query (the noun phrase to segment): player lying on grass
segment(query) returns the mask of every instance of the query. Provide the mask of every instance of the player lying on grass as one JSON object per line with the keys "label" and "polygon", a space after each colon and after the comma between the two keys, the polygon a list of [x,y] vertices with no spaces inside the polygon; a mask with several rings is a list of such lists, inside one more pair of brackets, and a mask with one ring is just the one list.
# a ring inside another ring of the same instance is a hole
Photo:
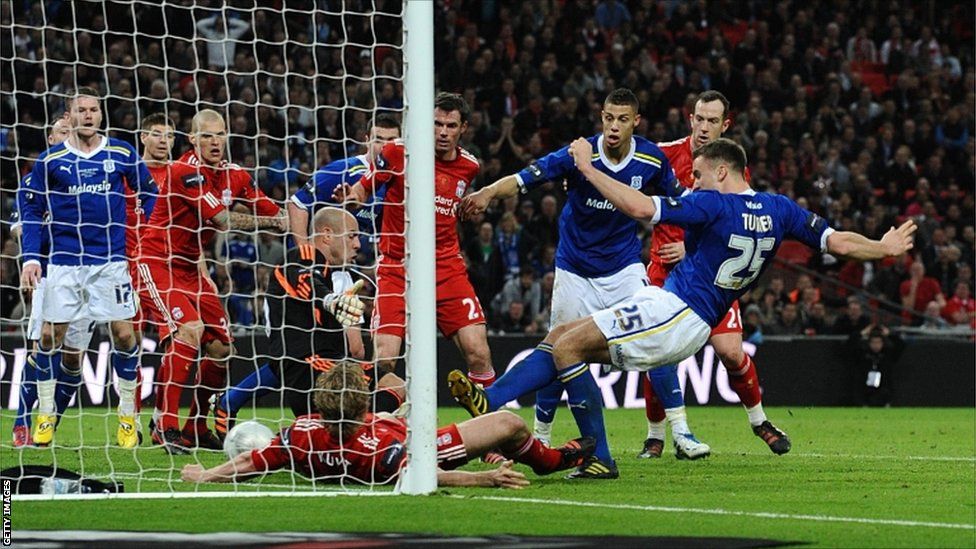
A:
{"label": "player lying on grass", "polygon": [[[755,283],[784,238],[793,237],[812,247],[837,255],[863,261],[901,255],[911,249],[916,228],[912,220],[888,231],[879,242],[853,232],[833,231],[822,218],[801,208],[786,196],[753,192],[745,178],[746,154],[734,141],[721,138],[694,150],[693,168],[696,192],[681,198],[650,197],[617,182],[591,165],[592,145],[580,137],[570,147],[579,170],[619,210],[644,223],[674,223],[685,228],[687,257],[677,266],[661,288],[653,286],[640,289],[629,301],[553,329],[539,347],[486,390],[476,386],[457,370],[450,373],[448,383],[454,398],[474,416],[487,413],[522,395],[535,391],[556,379],[563,381],[572,403],[586,412],[576,416],[583,436],[605,439],[601,393],[589,371],[589,363],[611,363],[615,369],[643,371],[682,361],[705,345],[713,326],[721,320],[733,302]],[[602,464],[610,472],[613,464]]]}
{"label": "player lying on grass", "polygon": [[[319,413],[300,417],[289,427],[285,429],[265,448],[243,453],[236,458],[208,470],[197,464],[187,464],[182,471],[183,480],[189,482],[230,482],[287,467],[314,480],[337,482],[351,480],[372,484],[385,483],[396,477],[406,462],[407,425],[404,420],[387,414],[377,415],[368,412],[371,395],[361,367],[353,362],[341,362],[317,379],[314,401]],[[593,454],[594,440],[583,436],[555,449],[548,448],[535,439],[522,419],[510,412],[497,412],[441,428],[437,430],[438,484],[442,486],[475,486],[520,488],[530,483],[521,472],[512,470],[512,460],[529,465],[536,474],[543,475],[577,466]],[[499,451],[508,458],[496,470],[478,472],[452,471],[458,467],[492,450]]]}

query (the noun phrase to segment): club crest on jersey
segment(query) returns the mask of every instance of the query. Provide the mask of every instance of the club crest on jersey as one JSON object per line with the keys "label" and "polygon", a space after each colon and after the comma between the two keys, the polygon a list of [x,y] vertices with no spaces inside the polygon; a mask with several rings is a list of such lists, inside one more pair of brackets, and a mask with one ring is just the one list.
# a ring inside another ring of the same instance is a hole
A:
{"label": "club crest on jersey", "polygon": [[173,320],[177,320],[177,321],[183,318],[184,314],[181,308],[179,307],[174,307],[171,312],[171,317],[172,315]]}
{"label": "club crest on jersey", "polygon": [[462,198],[465,192],[465,188],[466,186],[464,181],[462,180],[458,180],[456,190],[456,197],[460,199],[461,198]]}
{"label": "club crest on jersey", "polygon": [[103,160],[103,171],[106,173],[113,173],[116,167],[114,160],[110,159]]}
{"label": "club crest on jersey", "polygon": [[225,188],[222,192],[222,202],[225,207],[230,207],[233,201],[232,194],[229,188]]}
{"label": "club crest on jersey", "polygon": [[643,183],[642,180],[642,176],[638,175],[637,176],[633,176],[631,179],[630,186],[635,189],[639,189],[641,188]]}

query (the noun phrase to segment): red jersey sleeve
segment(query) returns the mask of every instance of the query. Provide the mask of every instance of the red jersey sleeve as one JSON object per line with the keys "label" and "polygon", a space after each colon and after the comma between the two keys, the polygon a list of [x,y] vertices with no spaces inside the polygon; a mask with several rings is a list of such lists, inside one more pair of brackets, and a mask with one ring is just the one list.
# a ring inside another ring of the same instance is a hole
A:
{"label": "red jersey sleeve", "polygon": [[252,450],[251,457],[253,463],[257,471],[272,471],[280,469],[290,464],[291,458],[286,445],[283,441],[281,435],[277,435],[268,446],[262,449]]}
{"label": "red jersey sleeve", "polygon": [[248,207],[253,209],[258,216],[274,216],[278,214],[280,210],[279,206],[264,194],[254,183],[253,179],[250,174],[241,169],[236,169],[231,174],[233,187],[234,197],[243,199],[247,201]]}
{"label": "red jersey sleeve", "polygon": [[170,187],[171,193],[181,197],[199,211],[202,220],[209,220],[225,209],[219,198],[213,193],[212,188],[204,174],[189,165],[184,164],[172,169],[170,173]]}
{"label": "red jersey sleeve", "polygon": [[361,177],[360,182],[369,194],[374,193],[376,187],[388,183],[393,177],[404,173],[405,151],[403,144],[399,139],[386,143],[371,165],[369,170]]}

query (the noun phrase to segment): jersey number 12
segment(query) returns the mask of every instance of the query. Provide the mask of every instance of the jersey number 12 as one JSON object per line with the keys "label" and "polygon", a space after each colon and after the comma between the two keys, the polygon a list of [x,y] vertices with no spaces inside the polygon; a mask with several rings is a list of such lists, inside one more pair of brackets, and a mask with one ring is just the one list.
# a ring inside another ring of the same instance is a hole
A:
{"label": "jersey number 12", "polygon": [[731,290],[738,290],[748,285],[756,279],[761,271],[765,258],[762,254],[767,251],[772,250],[777,239],[770,237],[755,239],[745,236],[732,234],[729,239],[728,248],[741,251],[739,255],[732,257],[722,263],[716,275],[714,284],[721,288]]}

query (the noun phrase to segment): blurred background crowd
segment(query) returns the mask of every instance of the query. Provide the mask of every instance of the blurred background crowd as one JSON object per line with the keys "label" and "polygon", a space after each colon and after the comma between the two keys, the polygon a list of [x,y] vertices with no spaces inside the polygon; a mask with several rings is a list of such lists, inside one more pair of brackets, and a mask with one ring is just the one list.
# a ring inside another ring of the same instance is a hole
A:
{"label": "blurred background crowd", "polygon": [[[602,98],[617,86],[635,90],[643,108],[638,133],[660,143],[688,135],[688,117],[698,93],[718,89],[730,99],[733,123],[727,134],[747,149],[754,188],[787,195],[826,218],[832,226],[878,238],[890,227],[911,216],[920,226],[914,254],[894,260],[861,264],[812,253],[801,245],[785,245],[761,287],[741,300],[747,339],[759,342],[764,335],[858,334],[877,323],[972,333],[976,320],[973,298],[976,84],[972,2],[907,2],[870,0],[804,1],[533,0],[524,2],[439,0],[436,6],[435,52],[437,88],[462,94],[473,107],[462,145],[482,161],[477,186],[489,184],[578,137],[600,132]],[[14,31],[0,40],[4,63],[0,70],[0,163],[5,217],[20,177],[45,145],[45,124],[62,109],[58,92],[92,83],[106,94],[108,133],[137,144],[137,122],[149,112],[168,112],[180,132],[174,156],[185,150],[189,119],[200,107],[218,108],[228,116],[230,159],[252,171],[260,188],[282,203],[327,162],[362,152],[367,122],[376,110],[398,112],[403,108],[399,1],[290,1],[283,5],[247,1],[152,4],[73,3],[50,1],[0,3],[0,20]],[[496,205],[482,216],[462,223],[461,237],[470,275],[496,333],[535,333],[547,330],[559,217],[565,194],[559,181]],[[270,234],[232,234],[209,251],[212,275],[226,298],[233,322],[243,327],[255,324],[267,268],[282,259],[287,240]],[[19,319],[17,246],[3,226],[3,318]],[[373,256],[363,253],[363,268],[368,270]]]}

